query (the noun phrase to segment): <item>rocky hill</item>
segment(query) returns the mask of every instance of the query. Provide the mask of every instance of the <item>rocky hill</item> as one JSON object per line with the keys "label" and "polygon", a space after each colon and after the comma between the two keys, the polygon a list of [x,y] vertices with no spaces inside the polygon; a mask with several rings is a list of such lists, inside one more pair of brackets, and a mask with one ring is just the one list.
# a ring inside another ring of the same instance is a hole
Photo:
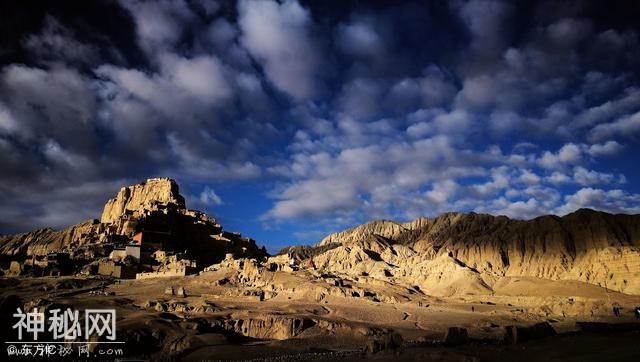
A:
{"label": "rocky hill", "polygon": [[0,236],[0,255],[5,260],[21,260],[55,251],[67,251],[73,255],[83,253],[86,257],[87,249],[99,247],[109,243],[126,241],[135,234],[142,231],[160,239],[167,250],[186,251],[203,266],[222,260],[227,253],[232,253],[240,257],[260,257],[266,255],[266,250],[257,246],[254,240],[242,236],[238,233],[225,232],[216,220],[199,211],[186,209],[184,196],[180,195],[178,184],[173,180],[166,178],[154,178],[138,184],[121,188],[115,197],[107,201],[100,220],[93,219],[58,231],[49,228],[15,235]]}
{"label": "rocky hill", "polygon": [[112,223],[118,220],[127,212],[142,212],[145,210],[151,210],[156,205],[161,205],[174,204],[179,208],[186,209],[184,197],[180,195],[178,185],[174,180],[165,178],[154,178],[142,183],[126,187],[122,187],[116,197],[107,201],[104,208],[101,218],[101,223]]}
{"label": "rocky hill", "polygon": [[350,229],[345,231],[335,233],[327,236],[316,244],[319,246],[335,243],[348,243],[359,240],[368,235],[377,235],[389,238],[395,238],[409,229],[404,226],[396,222],[387,220],[376,220]]}
{"label": "rocky hill", "polygon": [[526,221],[473,213],[447,213],[435,218],[422,218],[403,224],[390,221],[375,221],[328,236],[315,245],[319,248],[331,244],[340,246],[321,253],[314,253],[314,263],[320,268],[333,272],[354,275],[367,275],[404,284],[415,285],[436,294],[446,295],[470,292],[491,293],[492,285],[505,278],[532,277],[553,280],[577,280],[632,294],[640,294],[640,215],[614,215],[587,209],[582,209],[563,217],[545,216]]}
{"label": "rocky hill", "polygon": [[99,228],[97,220],[89,220],[61,230],[54,230],[50,228],[41,229],[30,232],[13,235],[6,235],[0,236],[0,255],[17,258],[34,255],[46,255],[49,251],[61,250],[78,244],[82,242],[89,242],[95,239],[89,235],[96,235],[95,241],[97,237],[96,229]]}

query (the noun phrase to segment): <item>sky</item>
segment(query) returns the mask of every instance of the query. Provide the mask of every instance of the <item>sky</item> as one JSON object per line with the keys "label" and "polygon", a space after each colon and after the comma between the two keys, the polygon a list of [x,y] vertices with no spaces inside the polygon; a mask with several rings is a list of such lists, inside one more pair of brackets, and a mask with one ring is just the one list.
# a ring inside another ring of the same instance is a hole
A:
{"label": "sky", "polygon": [[451,211],[472,211],[525,219],[545,214],[563,215],[584,207],[617,213],[640,213],[640,174],[637,158],[640,153],[640,3],[625,1],[508,1],[486,0],[414,2],[382,1],[156,1],[131,1],[3,1],[0,5],[0,233],[22,232],[48,226],[59,228],[99,216],[106,199],[115,195],[120,187],[163,175],[177,180],[190,208],[200,209],[217,218],[227,230],[238,230],[274,251],[285,245],[316,242],[327,234],[374,219],[406,220]]}

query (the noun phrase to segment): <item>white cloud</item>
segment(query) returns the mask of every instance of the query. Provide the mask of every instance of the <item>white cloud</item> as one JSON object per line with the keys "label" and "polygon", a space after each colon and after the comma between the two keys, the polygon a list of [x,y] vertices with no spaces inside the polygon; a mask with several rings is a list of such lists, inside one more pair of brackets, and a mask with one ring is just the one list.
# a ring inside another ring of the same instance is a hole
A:
{"label": "white cloud", "polygon": [[551,176],[546,177],[546,180],[551,183],[556,184],[568,183],[572,181],[572,178],[561,172],[555,171],[550,175]]}
{"label": "white cloud", "polygon": [[0,130],[5,134],[13,134],[19,130],[19,125],[15,118],[12,116],[11,111],[0,102]]}
{"label": "white cloud", "polygon": [[494,168],[490,171],[491,176],[491,180],[481,184],[477,184],[470,186],[471,190],[482,198],[486,198],[494,196],[501,190],[506,189],[509,185],[511,181],[511,177],[509,173],[509,168],[505,166],[502,166]]}
{"label": "white cloud", "polygon": [[608,190],[596,189],[589,187],[580,189],[574,194],[565,196],[565,204],[559,207],[556,212],[561,215],[567,214],[582,208],[590,208],[613,213],[640,213],[640,194],[631,194],[619,189]]}
{"label": "white cloud", "polygon": [[453,197],[458,188],[458,184],[452,180],[446,180],[434,183],[432,189],[426,193],[427,198],[433,202],[438,203],[442,203],[448,201],[452,197]]}
{"label": "white cloud", "polygon": [[466,78],[464,81],[462,90],[457,94],[456,101],[459,106],[466,107],[473,109],[485,109],[495,104],[499,84],[489,76],[483,74]]}
{"label": "white cloud", "polygon": [[602,144],[594,144],[590,146],[587,151],[591,156],[609,156],[614,155],[620,152],[623,148],[625,147],[616,141],[610,140]]}
{"label": "white cloud", "polygon": [[85,177],[95,173],[95,168],[91,160],[83,154],[75,153],[64,148],[57,142],[53,140],[48,140],[43,147],[43,156],[47,159],[48,167],[57,166],[56,168],[60,168],[66,170],[70,173],[76,173],[76,178],[80,172]]}
{"label": "white cloud", "polygon": [[[421,187],[433,182],[432,189],[423,195],[433,202],[444,202],[455,193],[456,185],[454,179],[483,174],[485,170],[474,165],[475,156],[468,151],[455,149],[446,136],[438,136],[407,143],[403,142],[342,149],[335,156],[323,151],[313,154],[295,154],[292,158],[293,163],[288,174],[296,176],[294,181],[275,191],[272,196],[277,199],[275,206],[263,217],[277,219],[301,218],[311,216],[327,216],[353,212],[363,205],[369,205],[368,213],[384,213],[392,204],[401,209],[407,208],[407,212],[413,211]],[[414,193],[417,198],[406,197]]]}
{"label": "white cloud", "polygon": [[432,65],[425,69],[423,73],[423,77],[419,78],[419,82],[423,105],[427,107],[440,106],[449,104],[457,92],[457,88],[444,74],[441,69]]}
{"label": "white cloud", "polygon": [[175,85],[185,90],[203,103],[221,103],[228,99],[232,94],[232,89],[226,78],[226,69],[215,56],[200,56],[189,59],[168,55],[162,57],[163,61],[163,67],[166,74]]}
{"label": "white cloud", "polygon": [[465,23],[473,36],[473,40],[471,44],[471,48],[479,57],[478,62],[480,63],[487,58],[490,58],[500,53],[505,44],[503,26],[511,11],[510,5],[504,2],[492,0],[472,0],[462,3],[453,3],[456,4],[462,4],[458,9],[459,15]]}
{"label": "white cloud", "polygon": [[521,125],[527,121],[520,116],[521,115],[511,111],[507,111],[497,110],[490,113],[489,119],[491,130],[496,134],[502,136],[518,130]]}
{"label": "white cloud", "polygon": [[345,179],[333,180],[317,180],[311,179],[294,184],[286,188],[283,193],[278,196],[283,199],[275,203],[274,207],[265,215],[270,218],[283,219],[289,219],[307,216],[319,216],[334,212],[356,207],[358,206],[357,193],[352,183]]}
{"label": "white cloud", "polygon": [[[574,117],[574,120],[567,126],[571,130],[578,130],[584,128],[597,126],[600,124],[606,124],[617,118],[637,112],[640,107],[640,88],[636,87],[630,87],[625,89],[620,96],[615,98],[607,97],[607,100],[601,104],[583,110]],[[603,81],[599,80],[600,85]]]}
{"label": "white cloud", "polygon": [[339,98],[339,103],[341,111],[351,117],[360,118],[368,118],[376,115],[382,106],[380,100],[384,95],[384,90],[383,85],[374,80],[366,78],[358,78],[344,85]]}
{"label": "white cloud", "polygon": [[463,138],[473,130],[473,125],[471,115],[465,111],[461,110],[456,110],[446,113],[439,111],[429,111],[420,110],[410,115],[409,119],[426,119],[413,124],[407,128],[407,132],[411,137],[418,138],[427,136],[431,136],[439,134],[459,138]]}
{"label": "white cloud", "polygon": [[538,160],[539,165],[544,168],[550,169],[554,169],[561,168],[568,165],[573,165],[582,161],[582,150],[580,146],[572,143],[568,143],[559,149],[557,153],[553,153],[548,151],[544,152]]}
{"label": "white cloud", "polygon": [[593,170],[587,170],[586,168],[578,166],[579,167],[575,167],[574,172],[573,178],[575,182],[581,185],[586,186],[594,185],[599,184],[608,184],[614,182],[616,178],[613,174],[605,173],[598,172]]}
{"label": "white cloud", "polygon": [[[419,7],[399,5],[400,11],[357,11],[325,22],[317,12],[296,0],[240,1],[237,10],[214,2],[162,0],[156,2],[124,0],[120,3],[130,11],[136,30],[137,44],[143,53],[129,52],[135,43],[105,34],[83,36],[80,32],[94,27],[46,18],[44,28],[20,38],[28,59],[40,67],[11,64],[0,69],[0,165],[3,171],[1,202],[11,207],[23,180],[32,180],[38,196],[60,188],[79,199],[89,194],[73,194],[62,183],[89,184],[92,179],[124,179],[128,174],[152,172],[199,182],[256,179],[261,176],[275,202],[263,218],[277,220],[311,217],[336,223],[361,218],[430,215],[447,210],[480,210],[523,218],[585,205],[613,210],[634,210],[638,195],[604,188],[622,185],[626,179],[611,167],[625,165],[623,147],[635,152],[634,138],[640,131],[640,89],[633,83],[635,72],[608,68],[608,57],[625,66],[637,42],[637,33],[608,30],[594,35],[590,22],[558,13],[522,32],[515,43],[507,37],[512,4],[489,0],[454,1],[452,6],[466,27],[445,35],[436,33],[426,41],[405,32],[405,21],[429,18],[405,12]],[[36,218],[57,224],[75,216],[61,208],[71,206],[53,198],[54,207],[38,206],[46,213]],[[212,187],[190,196],[197,204],[218,205],[223,202]],[[609,56],[590,59],[604,48]],[[127,59],[118,57],[117,51],[126,51]],[[457,28],[458,20],[444,22]],[[1,210],[0,225],[8,212]],[[573,195],[562,195],[584,186]]]}
{"label": "white cloud", "polygon": [[96,99],[91,89],[89,81],[76,70],[61,66],[57,66],[47,69],[36,68],[19,65],[10,65],[3,68],[0,74],[0,91],[3,99],[0,99],[0,106],[2,121],[2,128],[20,139],[32,141],[45,135],[49,139],[53,139],[75,150],[90,153],[96,139],[91,123],[96,111]]}
{"label": "white cloud", "polygon": [[536,199],[530,198],[525,201],[517,201],[513,202],[505,199],[506,198],[500,198],[491,204],[489,208],[480,207],[475,210],[478,212],[489,212],[496,215],[504,215],[512,218],[523,219],[529,219],[539,215],[544,212],[544,207],[540,205]]}
{"label": "white cloud", "polygon": [[207,186],[203,190],[200,194],[199,196],[199,200],[201,204],[208,206],[218,206],[223,204],[223,202],[221,198],[217,195],[215,191]]}
{"label": "white cloud", "polygon": [[391,108],[414,110],[416,106],[425,109],[431,109],[448,105],[455,96],[457,92],[457,88],[453,82],[449,79],[439,67],[432,65],[423,70],[423,76],[413,78],[405,77],[395,82],[392,86],[386,98],[386,102],[389,103]]}
{"label": "white cloud", "polygon": [[520,175],[519,180],[526,184],[533,185],[540,183],[541,179],[540,177],[530,170],[522,170],[521,177]]}
{"label": "white cloud", "polygon": [[629,137],[640,133],[640,112],[638,112],[633,114],[622,117],[612,122],[600,124],[593,128],[590,133],[591,139],[600,140],[614,136],[622,136]]}
{"label": "white cloud", "polygon": [[290,95],[297,100],[309,99],[317,94],[320,86],[316,80],[321,68],[321,59],[310,35],[310,29],[312,22],[309,12],[295,0],[286,0],[281,3],[273,1],[245,1],[240,2],[238,6],[239,16],[239,22],[242,32],[242,43],[254,57],[260,61],[269,80],[280,90]]}
{"label": "white cloud", "polygon": [[196,20],[195,14],[192,12],[184,1],[176,0],[163,0],[151,2],[135,0],[123,0],[119,2],[126,8],[128,8],[135,20],[138,40],[141,47],[151,54],[173,48],[183,35],[183,31],[187,24],[192,23]]}
{"label": "white cloud", "polygon": [[210,180],[227,180],[250,179],[258,177],[261,173],[261,167],[250,161],[215,159],[201,153],[197,146],[187,143],[178,134],[174,133],[168,136],[168,146],[171,157],[175,162],[168,165],[165,173],[177,174],[190,177],[191,179]]}
{"label": "white cloud", "polygon": [[114,66],[102,66],[96,70],[100,76],[113,82],[118,88],[112,90],[121,93],[124,98],[131,95],[164,114],[178,119],[182,122],[189,120],[189,115],[205,108],[225,104],[233,94],[234,90],[227,80],[226,69],[215,56],[200,56],[193,58],[186,58],[177,56],[170,53],[164,53],[158,58],[162,66],[161,72],[153,74],[147,74],[139,70],[113,67]]}
{"label": "white cloud", "polygon": [[561,199],[561,193],[553,187],[549,187],[540,185],[534,185],[526,188],[520,191],[517,197],[522,198],[533,197],[540,205],[545,207],[539,209],[540,214],[549,213],[552,208],[556,206]]}
{"label": "white cloud", "polygon": [[360,19],[351,23],[342,25],[338,28],[337,41],[338,46],[342,52],[354,56],[371,56],[376,55],[384,51],[384,43],[371,22],[366,19]]}

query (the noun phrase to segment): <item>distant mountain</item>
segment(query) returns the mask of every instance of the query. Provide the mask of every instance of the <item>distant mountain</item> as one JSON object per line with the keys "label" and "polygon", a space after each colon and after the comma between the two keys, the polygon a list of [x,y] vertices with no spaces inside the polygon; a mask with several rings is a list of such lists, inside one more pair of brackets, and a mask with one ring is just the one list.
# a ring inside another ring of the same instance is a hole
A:
{"label": "distant mountain", "polygon": [[313,255],[314,262],[320,269],[353,275],[367,275],[404,284],[416,285],[435,294],[478,293],[491,293],[492,286],[508,277],[533,277],[554,280],[576,280],[598,285],[629,294],[640,294],[640,215],[614,215],[587,209],[582,209],[563,217],[545,216],[526,221],[475,213],[447,213],[435,218],[420,218],[404,224],[386,220],[374,221],[343,231],[329,235],[317,243],[314,248],[305,250],[305,255]]}

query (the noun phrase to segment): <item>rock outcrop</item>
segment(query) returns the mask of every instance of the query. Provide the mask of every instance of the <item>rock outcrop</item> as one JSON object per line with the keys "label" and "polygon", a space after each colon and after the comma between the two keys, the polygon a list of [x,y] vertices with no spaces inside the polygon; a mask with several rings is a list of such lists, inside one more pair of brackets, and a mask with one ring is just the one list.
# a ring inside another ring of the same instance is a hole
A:
{"label": "rock outcrop", "polygon": [[115,198],[108,200],[104,208],[100,221],[103,223],[112,223],[118,221],[123,215],[127,214],[142,213],[146,210],[151,210],[158,205],[165,205],[174,204],[177,208],[186,209],[184,197],[180,195],[178,185],[174,180],[167,178],[153,178],[139,184],[130,186],[122,187]]}
{"label": "rock outcrop", "polygon": [[467,343],[469,339],[468,332],[465,328],[457,327],[449,327],[444,337],[444,344],[451,346],[459,345]]}
{"label": "rock outcrop", "polygon": [[344,244],[359,240],[368,235],[377,235],[388,238],[396,238],[408,229],[401,224],[387,220],[377,220],[352,228],[348,230],[332,234],[329,235],[316,244],[317,246],[321,246],[333,243],[342,243]]}
{"label": "rock outcrop", "polygon": [[267,314],[259,317],[238,319],[232,318],[226,318],[211,322],[213,326],[228,331],[248,337],[263,339],[272,339],[283,340],[292,338],[298,335],[306,329],[316,324],[315,320],[309,319]]}
{"label": "rock outcrop", "polygon": [[[180,252],[186,251],[202,266],[221,261],[228,252],[241,257],[260,257],[266,255],[266,250],[257,246],[254,240],[244,237],[238,233],[224,231],[221,225],[214,219],[199,211],[186,209],[184,197],[179,193],[179,187],[174,180],[166,178],[154,178],[138,184],[121,188],[117,195],[106,203],[100,221],[92,220],[57,231],[49,228],[21,234],[0,237],[0,256],[6,262],[10,260],[22,260],[34,256],[43,256],[52,251],[68,251],[72,256],[82,254],[83,258],[95,258],[104,244],[127,242],[135,233],[143,232],[150,243],[165,250]],[[84,248],[92,249],[89,253]]]}
{"label": "rock outcrop", "polygon": [[422,218],[403,224],[387,221],[375,221],[341,232],[329,235],[316,244],[316,249],[330,244],[338,246],[314,256],[313,261],[321,270],[352,275],[364,275],[417,286],[431,294],[446,295],[465,293],[491,293],[491,285],[501,278],[523,276],[554,280],[578,280],[630,294],[640,294],[640,215],[615,215],[583,209],[563,217],[545,216],[526,221],[473,213],[447,213],[435,218]]}
{"label": "rock outcrop", "polygon": [[71,247],[83,245],[87,243],[98,241],[100,233],[104,232],[104,227],[96,220],[88,220],[88,221],[57,231],[50,228],[42,229],[31,232],[5,236],[0,237],[0,254],[5,256],[32,255],[45,255],[50,252],[63,249],[67,247]]}

